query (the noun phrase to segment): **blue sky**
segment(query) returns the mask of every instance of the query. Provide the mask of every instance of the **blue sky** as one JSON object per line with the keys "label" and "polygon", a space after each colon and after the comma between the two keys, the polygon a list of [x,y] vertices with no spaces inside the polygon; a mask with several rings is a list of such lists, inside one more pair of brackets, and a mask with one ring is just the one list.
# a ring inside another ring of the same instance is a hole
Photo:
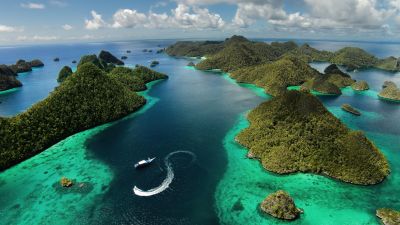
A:
{"label": "blue sky", "polygon": [[78,42],[141,39],[174,38],[222,38],[235,34],[239,34],[254,38],[299,38],[353,40],[398,40],[400,36],[400,0],[169,0],[165,1],[155,0],[9,0],[2,0],[2,6],[0,12],[0,44],[48,43],[61,42]]}

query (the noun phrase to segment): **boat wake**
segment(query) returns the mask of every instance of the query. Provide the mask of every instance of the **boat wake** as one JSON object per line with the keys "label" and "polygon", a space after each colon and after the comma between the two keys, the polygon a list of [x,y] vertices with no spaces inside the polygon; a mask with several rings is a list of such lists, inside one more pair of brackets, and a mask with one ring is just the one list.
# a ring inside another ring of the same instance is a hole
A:
{"label": "boat wake", "polygon": [[146,191],[140,189],[136,186],[134,186],[133,191],[135,195],[145,197],[152,196],[160,193],[167,189],[172,182],[174,178],[174,173],[172,168],[171,163],[169,160],[173,155],[180,154],[185,154],[190,155],[192,158],[191,164],[196,158],[196,156],[194,153],[187,151],[176,151],[167,155],[164,160],[164,163],[166,167],[167,171],[167,176],[159,186],[148,190]]}

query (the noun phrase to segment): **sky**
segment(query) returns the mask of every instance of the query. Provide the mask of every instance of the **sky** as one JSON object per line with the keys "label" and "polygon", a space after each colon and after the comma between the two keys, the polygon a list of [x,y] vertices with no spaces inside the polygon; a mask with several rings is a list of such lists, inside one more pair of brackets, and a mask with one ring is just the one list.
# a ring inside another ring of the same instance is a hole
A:
{"label": "sky", "polygon": [[221,39],[237,34],[252,38],[312,39],[394,41],[400,40],[400,0],[164,0],[16,0],[1,0],[2,6],[0,10],[0,45],[40,43],[115,41],[142,39],[181,39],[185,38],[214,39]]}

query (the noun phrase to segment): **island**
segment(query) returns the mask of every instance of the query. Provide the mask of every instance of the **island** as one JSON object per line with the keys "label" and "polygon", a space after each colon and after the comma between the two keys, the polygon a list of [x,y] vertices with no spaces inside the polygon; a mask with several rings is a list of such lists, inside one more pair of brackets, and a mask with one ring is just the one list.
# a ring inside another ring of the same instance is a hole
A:
{"label": "island", "polygon": [[362,132],[350,130],[338,119],[331,114],[316,97],[306,92],[288,91],[260,105],[248,114],[250,126],[242,131],[236,138],[238,142],[247,148],[261,163],[266,170],[280,174],[286,174],[298,172],[321,174],[346,182],[362,185],[370,185],[382,182],[390,173],[388,162],[382,153],[365,136]]}
{"label": "island", "polygon": [[61,83],[62,82],[68,77],[73,74],[73,73],[72,69],[68,66],[64,66],[60,71],[57,79],[57,82]]}
{"label": "island", "polygon": [[261,210],[266,213],[276,218],[290,221],[299,218],[300,214],[302,210],[297,208],[293,200],[288,193],[282,190],[280,190],[276,192],[269,195],[260,205]]}
{"label": "island", "polygon": [[376,216],[381,219],[382,223],[385,225],[396,225],[400,224],[400,212],[395,210],[386,208],[381,208],[383,209],[378,209],[376,212]]}
{"label": "island", "polygon": [[43,67],[44,65],[44,63],[40,60],[36,59],[29,62],[24,60],[20,59],[13,65],[8,66],[16,73],[21,73],[28,72],[32,71],[32,68]]}
{"label": "island", "polygon": [[383,100],[391,101],[396,102],[400,102],[400,90],[395,83],[390,81],[386,81],[382,87],[383,87],[382,91],[378,94],[379,98]]}
{"label": "island", "polygon": [[150,65],[150,67],[154,67],[160,64],[159,61],[152,61]]}
{"label": "island", "polygon": [[321,51],[314,48],[307,44],[299,46],[295,43],[290,41],[282,43],[276,42],[269,44],[261,42],[252,42],[242,36],[235,35],[223,41],[181,41],[170,46],[165,50],[168,55],[178,57],[199,57],[206,56],[207,59],[198,64],[198,68],[203,70],[216,69],[220,69],[226,72],[230,72],[238,68],[254,65],[277,60],[284,55],[290,55],[307,62],[328,62],[343,66],[346,70],[350,71],[374,68],[394,72],[400,71],[400,60],[394,57],[390,57],[381,59],[376,57],[362,49],[353,47],[345,47],[335,52]]}
{"label": "island", "polygon": [[3,91],[11,89],[22,86],[22,83],[16,78],[17,76],[17,74],[10,68],[6,65],[0,65],[0,91]]}
{"label": "island", "polygon": [[358,91],[362,91],[369,90],[369,86],[367,82],[363,80],[359,80],[361,81],[358,81],[352,84],[351,86],[353,90]]}
{"label": "island", "polygon": [[350,105],[351,104],[344,104],[341,106],[342,110],[343,110],[357,116],[361,116],[361,113]]}
{"label": "island", "polygon": [[127,56],[123,56],[122,55],[121,60],[127,60],[129,58]]}
{"label": "island", "polygon": [[57,57],[52,60],[55,62],[59,62],[60,60],[61,59]]}
{"label": "island", "polygon": [[124,62],[120,60],[109,52],[107,51],[102,50],[99,54],[98,58],[106,63],[111,63],[117,65],[124,65]]}
{"label": "island", "polygon": [[[56,143],[74,134],[94,127],[105,123],[117,120],[131,113],[136,111],[146,103],[146,99],[134,92],[130,86],[120,80],[115,78],[115,72],[108,72],[108,67],[101,63],[97,57],[92,55],[82,57],[76,72],[66,78],[47,98],[42,101],[37,103],[24,112],[9,118],[0,118],[0,146],[2,156],[0,159],[0,171],[8,168],[28,158],[41,152]],[[151,70],[143,67],[139,67],[132,73],[130,69],[125,76],[133,76],[138,78],[131,79],[132,83],[139,80],[141,84],[160,79],[167,79],[166,75]]]}
{"label": "island", "polygon": [[350,75],[341,71],[335,63],[327,67],[324,74],[320,73],[308,64],[311,60],[315,60],[319,57],[322,59],[328,59],[329,53],[325,51],[320,51],[313,49],[308,45],[298,46],[293,42],[286,42],[282,43],[276,42],[269,44],[261,42],[254,42],[249,40],[242,36],[233,36],[222,42],[179,42],[167,48],[166,52],[173,56],[197,56],[205,53],[206,59],[199,62],[195,67],[201,70],[220,70],[227,73],[239,83],[250,83],[264,88],[266,93],[275,96],[285,92],[289,86],[303,86],[300,88],[328,95],[341,95],[341,88],[349,86],[355,82]]}

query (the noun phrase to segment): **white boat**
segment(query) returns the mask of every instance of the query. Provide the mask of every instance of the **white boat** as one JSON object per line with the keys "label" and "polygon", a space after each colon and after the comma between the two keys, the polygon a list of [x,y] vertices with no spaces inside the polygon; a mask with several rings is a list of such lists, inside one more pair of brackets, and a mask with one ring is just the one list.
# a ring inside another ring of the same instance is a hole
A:
{"label": "white boat", "polygon": [[146,160],[142,160],[137,163],[134,165],[136,169],[137,168],[138,168],[146,166],[152,162],[152,161],[156,159],[155,157],[153,158],[149,158]]}

